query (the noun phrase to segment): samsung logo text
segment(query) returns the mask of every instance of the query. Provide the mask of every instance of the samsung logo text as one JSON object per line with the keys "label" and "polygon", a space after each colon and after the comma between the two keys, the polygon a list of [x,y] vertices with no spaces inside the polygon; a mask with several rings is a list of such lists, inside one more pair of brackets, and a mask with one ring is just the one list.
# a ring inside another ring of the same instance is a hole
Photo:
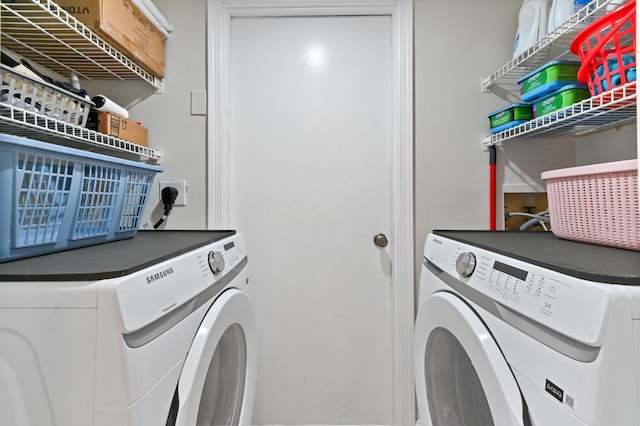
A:
{"label": "samsung logo text", "polygon": [[166,269],[158,272],[152,275],[147,276],[146,278],[146,282],[149,283],[162,279],[174,273],[174,272],[173,268],[168,268]]}

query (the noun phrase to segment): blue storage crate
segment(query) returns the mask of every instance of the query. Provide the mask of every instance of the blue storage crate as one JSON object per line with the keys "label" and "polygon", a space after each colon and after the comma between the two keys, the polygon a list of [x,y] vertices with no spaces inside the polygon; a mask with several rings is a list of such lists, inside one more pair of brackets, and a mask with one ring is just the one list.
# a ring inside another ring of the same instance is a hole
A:
{"label": "blue storage crate", "polygon": [[102,243],[132,237],[136,234],[151,188],[156,173],[162,171],[160,167],[9,135],[0,134],[0,262]]}

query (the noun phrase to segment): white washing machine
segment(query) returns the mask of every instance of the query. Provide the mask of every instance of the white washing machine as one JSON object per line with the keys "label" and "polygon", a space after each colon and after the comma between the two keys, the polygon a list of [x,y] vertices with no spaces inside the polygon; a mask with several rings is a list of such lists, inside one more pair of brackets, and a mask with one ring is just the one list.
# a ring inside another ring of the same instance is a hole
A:
{"label": "white washing machine", "polygon": [[136,238],[0,264],[0,426],[148,426],[249,425],[251,421],[256,373],[256,324],[252,307],[246,291],[249,283],[245,245],[242,236],[232,231],[139,231]]}
{"label": "white washing machine", "polygon": [[415,330],[415,379],[420,422],[429,426],[507,426],[516,425],[555,426],[627,426],[640,424],[640,253],[562,240],[547,232],[435,231],[426,239]]}

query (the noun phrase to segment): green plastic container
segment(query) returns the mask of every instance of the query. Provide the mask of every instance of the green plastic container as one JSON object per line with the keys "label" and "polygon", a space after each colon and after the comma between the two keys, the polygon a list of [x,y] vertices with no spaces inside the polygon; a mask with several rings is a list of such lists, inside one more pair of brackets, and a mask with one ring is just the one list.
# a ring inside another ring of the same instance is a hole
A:
{"label": "green plastic container", "polygon": [[565,86],[559,90],[533,103],[533,112],[535,118],[543,116],[560,110],[590,97],[590,93],[586,85],[570,85],[569,86]]}
{"label": "green plastic container", "polygon": [[491,113],[488,116],[490,123],[490,127],[491,133],[495,134],[512,127],[516,126],[532,119],[533,115],[532,106],[529,104],[522,104],[513,104]]}
{"label": "green plastic container", "polygon": [[546,64],[518,80],[522,102],[533,102],[559,90],[565,86],[573,84],[579,84],[576,76],[581,65],[579,62],[563,61],[554,61]]}

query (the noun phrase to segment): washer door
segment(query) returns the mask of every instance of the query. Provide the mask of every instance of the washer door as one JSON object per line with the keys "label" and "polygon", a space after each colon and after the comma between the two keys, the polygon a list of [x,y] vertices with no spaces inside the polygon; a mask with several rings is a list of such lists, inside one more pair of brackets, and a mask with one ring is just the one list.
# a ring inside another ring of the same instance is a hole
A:
{"label": "washer door", "polygon": [[524,411],[520,390],[511,371],[494,339],[481,320],[473,310],[457,296],[446,292],[439,292],[427,298],[420,308],[416,319],[414,356],[417,403],[422,424],[426,426],[478,426],[529,425],[523,419],[528,417]]}
{"label": "washer door", "polygon": [[255,388],[257,359],[256,348],[256,324],[253,309],[247,296],[237,289],[230,289],[219,296],[206,314],[196,334],[188,353],[179,379],[177,392],[167,425],[186,426],[249,425],[251,421]]}

